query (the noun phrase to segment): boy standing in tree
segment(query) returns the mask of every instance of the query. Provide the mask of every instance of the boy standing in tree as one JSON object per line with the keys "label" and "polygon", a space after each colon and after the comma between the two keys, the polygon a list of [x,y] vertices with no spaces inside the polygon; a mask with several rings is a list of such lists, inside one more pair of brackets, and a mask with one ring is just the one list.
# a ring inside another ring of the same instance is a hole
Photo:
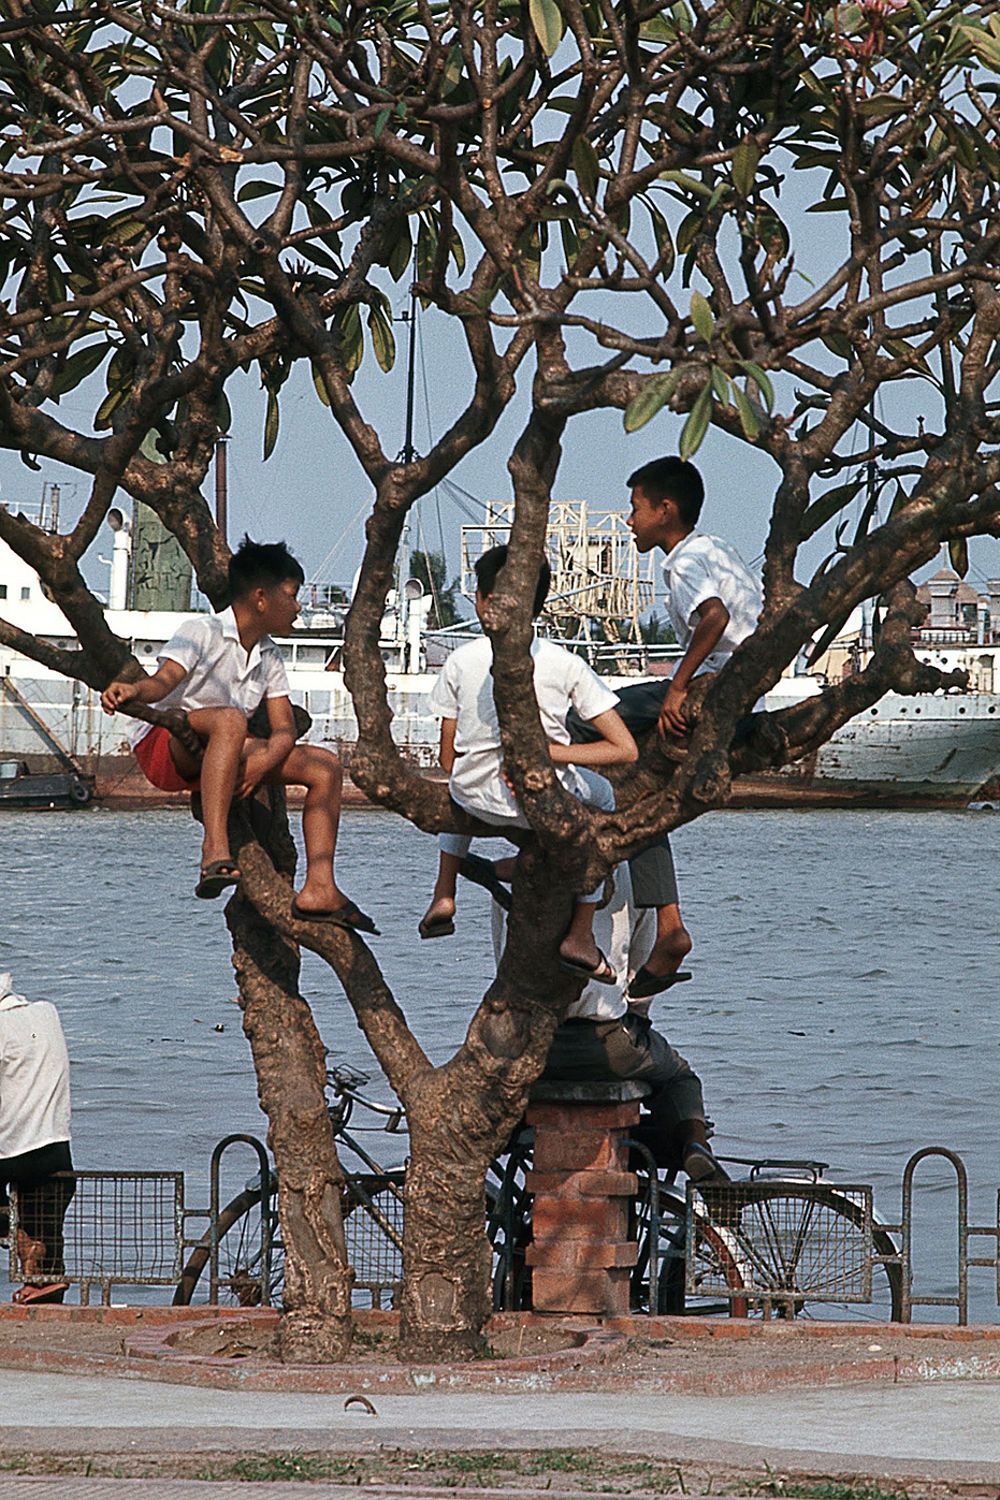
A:
{"label": "boy standing in tree", "polygon": [[[342,769],[336,755],[319,747],[297,744],[286,669],[271,634],[288,635],[299,613],[298,592],[304,581],[304,571],[283,543],[257,544],[246,537],[229,564],[231,606],[217,614],[192,616],[163,648],[157,673],[139,682],[113,681],[101,696],[108,714],[135,702],[181,711],[204,746],[198,757],[165,728],[135,721],[129,732],[135,753],[148,780],[163,791],[201,790],[204,829],[201,868],[195,895],[210,900],[238,882],[241,874],[229,848],[228,817],[233,797],[248,797],[262,781],[306,787],[303,822],[307,867],[305,884],[292,903],[292,914],[300,920],[325,922],[358,932],[377,933],[374,923],[336,886],[333,867],[341,803]],[[248,734],[248,719],[265,699],[271,735],[262,740]]]}
{"label": "boy standing in tree", "polygon": [[[536,638],[532,644],[535,691],[542,723],[549,739],[549,754],[566,789],[591,806],[612,810],[615,800],[609,783],[591,768],[635,762],[638,754],[635,743],[615,709],[615,696],[585,662],[553,643]],[[492,691],[492,643],[485,635],[451,654],[431,693],[431,707],[442,716],[440,763],[450,774],[450,796],[461,808],[501,829],[530,827],[504,776],[499,723]],[[581,977],[601,983],[615,984],[617,976],[593,940],[593,914],[600,892],[578,898],[570,926],[559,947],[561,966]],[[431,904],[419,926],[422,938],[445,936],[454,932],[456,877],[466,860],[471,839],[465,835],[440,835],[439,871]],[[481,620],[507,556],[506,546],[488,550],[475,564],[477,579],[476,608]],[[592,729],[593,743],[571,745],[565,719],[571,706]],[[532,614],[538,615],[547,597],[550,579],[548,563],[542,562]]]}

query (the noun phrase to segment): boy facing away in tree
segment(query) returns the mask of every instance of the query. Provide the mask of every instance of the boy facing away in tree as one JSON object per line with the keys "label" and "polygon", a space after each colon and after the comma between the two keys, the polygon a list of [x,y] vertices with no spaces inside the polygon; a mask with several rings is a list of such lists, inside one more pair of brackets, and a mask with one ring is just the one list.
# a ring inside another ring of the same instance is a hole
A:
{"label": "boy facing away in tree", "polygon": [[[157,673],[140,681],[113,681],[101,696],[108,714],[135,702],[183,712],[203,747],[197,756],[164,727],[134,721],[128,735],[147,779],[162,791],[201,790],[204,831],[200,875],[195,894],[209,900],[239,882],[240,870],[230,851],[227,817],[234,797],[247,798],[262,781],[304,786],[307,791],[302,815],[307,867],[305,883],[292,903],[293,917],[338,925],[357,932],[378,933],[372,921],[337,887],[333,867],[341,805],[342,769],[337,756],[322,748],[298,743],[284,662],[271,634],[288,635],[299,613],[298,592],[305,580],[302,568],[283,543],[258,544],[246,537],[228,565],[232,605],[219,613],[191,617],[161,650]],[[259,739],[248,733],[248,719],[265,699],[270,737]]]}
{"label": "boy facing away in tree", "polygon": [[[532,644],[535,692],[551,759],[565,788],[591,806],[611,811],[615,801],[611,785],[591,768],[635,762],[639,751],[617,712],[615,696],[585,662],[553,643],[536,637]],[[530,828],[504,775],[499,724],[492,691],[492,643],[486,635],[459,648],[448,659],[433,688],[429,704],[442,717],[440,763],[450,774],[450,796],[462,809],[499,828]],[[432,901],[419,927],[421,937],[430,938],[453,934],[458,872],[468,873],[470,836],[445,834],[439,837],[439,870]],[[599,892],[578,898],[570,926],[559,947],[561,965],[581,978],[615,984],[617,976],[593,940],[593,917]],[[475,564],[477,579],[476,608],[481,620],[507,556],[507,547],[498,546],[485,553]],[[595,736],[590,744],[570,744],[565,717],[572,706]],[[542,563],[532,614],[538,615],[547,597],[550,579],[548,563]],[[513,870],[480,860],[495,883]]]}

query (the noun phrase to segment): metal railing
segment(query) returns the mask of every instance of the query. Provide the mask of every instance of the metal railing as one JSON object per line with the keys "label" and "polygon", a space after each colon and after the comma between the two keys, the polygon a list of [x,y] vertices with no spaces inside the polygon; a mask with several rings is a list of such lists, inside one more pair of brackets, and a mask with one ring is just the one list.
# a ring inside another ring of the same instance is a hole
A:
{"label": "metal railing", "polygon": [[[913,1154],[902,1172],[900,1222],[879,1221],[874,1212],[871,1185],[833,1183],[814,1170],[813,1178],[769,1177],[687,1187],[686,1198],[673,1188],[661,1188],[651,1157],[638,1141],[628,1144],[644,1158],[634,1231],[643,1247],[635,1279],[642,1284],[641,1304],[652,1312],[665,1310],[662,1278],[669,1267],[671,1288],[683,1282],[687,1294],[738,1314],[751,1310],[792,1315],[812,1303],[871,1304],[874,1284],[881,1288],[887,1317],[909,1323],[917,1307],[951,1308],[960,1326],[968,1324],[970,1269],[991,1269],[1000,1306],[1000,1192],[995,1224],[970,1224],[968,1174],[960,1155],[947,1148],[929,1145]],[[211,1160],[211,1200],[208,1210],[186,1207],[182,1172],[82,1171],[56,1174],[38,1189],[10,1189],[9,1223],[0,1222],[0,1244],[9,1248],[11,1280],[79,1286],[81,1304],[87,1306],[96,1287],[107,1306],[115,1285],[177,1286],[185,1247],[209,1244],[211,1303],[235,1289],[231,1272],[220,1268],[220,1246],[239,1219],[222,1206],[219,1184],[221,1157],[236,1143],[248,1145],[256,1156],[260,1175],[247,1185],[246,1222],[253,1216],[252,1250],[237,1271],[253,1290],[248,1302],[267,1305],[282,1271],[277,1214],[277,1181],[261,1141],[237,1134],[218,1143]],[[395,1296],[401,1280],[404,1189],[402,1168],[386,1172],[371,1161],[372,1171],[346,1175],[344,1205],[349,1258],[375,1306]],[[916,1170],[931,1158],[947,1163],[955,1174],[957,1274],[954,1293],[923,1293],[914,1287],[914,1212]],[[526,1305],[523,1250],[530,1230],[530,1196],[522,1186],[527,1157],[521,1151],[497,1174],[488,1208],[497,1260],[494,1287],[499,1307]],[[191,1217],[209,1221],[200,1242],[184,1234]],[[975,1241],[989,1241],[989,1253],[973,1253]]]}

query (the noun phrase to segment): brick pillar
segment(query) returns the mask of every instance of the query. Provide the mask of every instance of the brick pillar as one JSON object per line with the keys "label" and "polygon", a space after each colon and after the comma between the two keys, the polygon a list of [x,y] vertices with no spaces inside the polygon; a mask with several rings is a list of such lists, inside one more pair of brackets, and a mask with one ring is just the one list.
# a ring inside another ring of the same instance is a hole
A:
{"label": "brick pillar", "polygon": [[639,1101],[648,1091],[647,1085],[629,1082],[563,1083],[545,1081],[532,1088],[526,1121],[535,1131],[533,1166],[525,1184],[534,1195],[531,1242],[525,1256],[532,1269],[532,1308],[539,1312],[618,1315],[629,1313],[629,1269],[636,1263],[637,1245],[628,1240],[628,1203],[637,1191],[637,1175],[628,1171],[628,1148],[623,1144],[639,1121]]}

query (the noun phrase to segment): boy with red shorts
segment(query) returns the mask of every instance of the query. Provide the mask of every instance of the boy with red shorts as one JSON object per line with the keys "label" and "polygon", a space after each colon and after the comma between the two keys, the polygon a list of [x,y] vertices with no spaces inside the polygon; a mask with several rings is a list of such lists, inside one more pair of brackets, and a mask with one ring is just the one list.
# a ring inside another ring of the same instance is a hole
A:
{"label": "boy with red shorts", "polygon": [[[232,605],[218,614],[191,617],[163,648],[157,673],[138,682],[113,681],[101,696],[108,714],[135,702],[183,712],[203,749],[195,756],[169,729],[136,721],[130,733],[135,754],[149,781],[163,791],[201,790],[204,830],[198,896],[210,900],[238,882],[241,874],[228,846],[228,816],[233,797],[246,797],[264,780],[306,787],[303,824],[307,868],[305,884],[292,903],[292,914],[300,920],[325,922],[359,932],[377,933],[374,923],[336,887],[333,866],[341,804],[342,770],[337,757],[323,748],[297,743],[285,666],[271,634],[288,635],[299,612],[298,591],[305,579],[300,565],[283,543],[257,544],[246,537],[228,565]],[[265,699],[271,735],[262,740],[248,734],[248,719]]]}

